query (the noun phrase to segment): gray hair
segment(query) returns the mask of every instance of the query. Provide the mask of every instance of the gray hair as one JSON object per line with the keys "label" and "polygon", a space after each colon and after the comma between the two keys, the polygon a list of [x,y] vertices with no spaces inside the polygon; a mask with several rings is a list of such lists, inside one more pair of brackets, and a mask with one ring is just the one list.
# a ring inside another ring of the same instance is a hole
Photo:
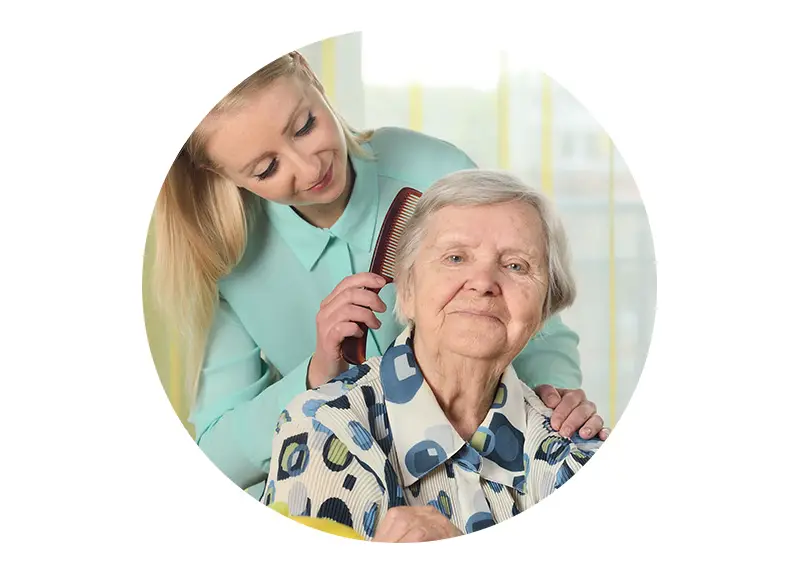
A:
{"label": "gray hair", "polygon": [[548,288],[543,309],[543,320],[573,304],[576,294],[576,288],[570,265],[570,257],[566,235],[561,221],[548,198],[509,173],[498,171],[478,169],[469,169],[456,172],[439,179],[423,194],[398,244],[395,266],[395,280],[398,294],[394,309],[395,318],[403,325],[408,323],[402,303],[400,290],[408,287],[412,269],[427,228],[427,223],[433,214],[448,206],[475,206],[519,202],[531,205],[541,218],[544,235],[546,257],[548,264]]}

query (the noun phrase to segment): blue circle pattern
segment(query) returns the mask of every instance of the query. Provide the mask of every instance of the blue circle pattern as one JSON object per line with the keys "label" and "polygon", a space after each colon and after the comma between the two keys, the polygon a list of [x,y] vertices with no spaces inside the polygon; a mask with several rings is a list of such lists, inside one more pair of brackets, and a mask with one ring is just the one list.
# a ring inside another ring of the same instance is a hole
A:
{"label": "blue circle pattern", "polygon": [[474,514],[467,520],[465,528],[467,533],[471,533],[482,530],[494,525],[495,522],[492,516],[489,512],[478,512]]}
{"label": "blue circle pattern", "polygon": [[496,454],[506,462],[512,462],[517,459],[520,453],[523,453],[522,443],[517,440],[514,435],[509,426],[502,426],[497,429],[495,450]]}
{"label": "blue circle pattern", "polygon": [[446,453],[442,447],[437,443],[431,440],[424,440],[416,444],[409,449],[405,458],[405,464],[410,474],[418,478],[426,474],[446,460]]}
{"label": "blue circle pattern", "polygon": [[510,423],[506,416],[500,413],[494,413],[489,426],[489,430],[494,436],[495,443],[490,452],[481,454],[485,457],[504,469],[515,472],[520,472],[524,469],[523,460],[524,434]]}
{"label": "blue circle pattern", "polygon": [[360,365],[351,367],[346,371],[337,376],[331,382],[339,381],[351,387],[353,385],[370,371],[369,365],[361,364]]}
{"label": "blue circle pattern", "polygon": [[507,386],[501,381],[498,386],[496,391],[494,400],[491,407],[492,409],[496,409],[501,408],[506,404],[508,395]]}
{"label": "blue circle pattern", "polygon": [[266,488],[265,498],[264,502],[266,506],[271,505],[274,500],[275,496],[276,488],[274,480],[270,480],[270,481]]}
{"label": "blue circle pattern", "polygon": [[440,513],[446,517],[451,520],[453,512],[452,511],[452,504],[450,498],[442,489],[439,493],[437,498],[432,500],[426,504],[436,508]]}
{"label": "blue circle pattern", "polygon": [[281,413],[278,419],[275,430],[275,434],[279,434],[280,428],[283,424],[292,420],[290,415],[288,411],[284,409]]}
{"label": "blue circle pattern", "polygon": [[453,509],[452,502],[447,493],[441,490],[438,496],[438,504],[441,509],[443,514],[449,519],[451,519],[453,514]]}
{"label": "blue circle pattern", "polygon": [[563,460],[569,455],[570,441],[556,434],[551,434],[544,439],[535,453],[535,459],[543,460],[551,465],[555,465]]}
{"label": "blue circle pattern", "polygon": [[345,410],[350,408],[350,403],[347,395],[342,395],[326,403],[328,407]]}
{"label": "blue circle pattern", "polygon": [[352,515],[346,503],[338,497],[330,497],[323,502],[318,511],[316,517],[330,519],[351,528],[353,527]]}
{"label": "blue circle pattern", "polygon": [[[404,344],[392,348],[386,352],[381,362],[380,376],[386,401],[399,404],[408,403],[415,395],[424,382],[423,377],[414,358],[411,347]],[[397,368],[400,368],[399,374],[408,373],[401,379],[399,378]]]}
{"label": "blue circle pattern", "polygon": [[482,459],[479,453],[472,447],[468,444],[465,444],[453,457],[455,463],[464,470],[470,472],[478,472],[482,463]]}
{"label": "blue circle pattern", "polygon": [[590,439],[585,439],[579,436],[579,433],[575,432],[570,438],[573,443],[578,444],[592,444],[599,439],[595,437]]}
{"label": "blue circle pattern", "polygon": [[331,430],[314,418],[312,421],[312,426],[316,432],[318,432],[329,435],[333,434]]}
{"label": "blue circle pattern", "polygon": [[[529,455],[525,452],[523,455],[524,472],[524,476],[519,476],[514,479],[514,487],[520,494],[525,495],[527,492],[527,483],[530,478],[530,473],[531,467]],[[521,481],[518,480],[521,478]]]}
{"label": "blue circle pattern", "polygon": [[370,449],[373,445],[374,439],[363,426],[360,422],[353,420],[347,424],[354,442],[360,449],[365,451]]}
{"label": "blue circle pattern", "polygon": [[593,455],[595,452],[588,450],[574,449],[571,454],[572,458],[581,465],[584,466]]}
{"label": "blue circle pattern", "polygon": [[277,459],[278,467],[276,478],[279,482],[302,474],[306,468],[309,462],[308,433],[304,432],[299,434],[292,436],[283,441],[280,452]]}
{"label": "blue circle pattern", "polygon": [[389,433],[387,410],[384,403],[376,403],[369,412],[370,414],[370,419],[374,424],[375,432],[381,432],[385,434]]}
{"label": "blue circle pattern", "polygon": [[326,404],[327,401],[320,399],[313,399],[305,402],[302,406],[302,411],[305,416],[311,418],[315,417],[317,411],[322,405]]}
{"label": "blue circle pattern", "polygon": [[323,446],[322,457],[323,461],[327,468],[334,472],[340,472],[347,468],[354,457],[346,446],[335,434],[331,434],[327,439]]}
{"label": "blue circle pattern", "polygon": [[305,444],[298,444],[296,448],[288,455],[286,466],[286,471],[290,477],[295,477],[301,475],[305,470],[309,462],[309,447]]}
{"label": "blue circle pattern", "polygon": [[384,467],[386,488],[388,496],[388,508],[406,505],[403,493],[403,490],[395,471],[389,460],[387,459]]}
{"label": "blue circle pattern", "polygon": [[501,493],[504,488],[501,484],[498,483],[493,481],[487,480],[487,483],[490,489],[494,492],[498,494]]}
{"label": "blue circle pattern", "polygon": [[375,532],[376,528],[377,512],[378,508],[377,503],[373,503],[369,509],[365,511],[363,518],[363,525],[366,536],[373,539]]}
{"label": "blue circle pattern", "polygon": [[[387,457],[390,453],[393,440],[386,410],[385,404],[381,402],[377,403],[375,392],[373,388],[369,386],[362,386],[361,389],[367,409],[370,431],[381,449]],[[380,434],[384,434],[381,438]]]}
{"label": "blue circle pattern", "polygon": [[470,445],[480,454],[485,457],[492,453],[496,444],[496,439],[494,434],[488,427],[480,426],[470,440]]}
{"label": "blue circle pattern", "polygon": [[[493,413],[489,427],[479,427],[471,443],[465,445],[453,456],[452,461],[466,471],[479,472],[483,456],[505,469],[524,472],[524,476],[514,477],[513,486],[521,494],[526,493],[526,484],[530,477],[531,459],[523,450],[523,435],[501,413]],[[410,402],[424,382],[409,345],[391,346],[384,356],[381,375],[386,401],[400,403]],[[355,444],[363,450],[369,450],[376,440],[375,434],[381,433],[387,435],[377,441],[386,454],[391,449],[392,441],[385,404],[376,402],[374,390],[370,387],[361,387],[367,407],[371,433],[358,421],[349,421],[348,428]],[[570,442],[580,443],[591,442],[576,435],[569,442],[552,429],[549,418],[543,418],[543,427],[552,433],[544,440],[533,457],[553,465],[564,460],[571,452],[571,457],[582,465],[594,454],[591,450],[570,450]],[[405,459],[406,468],[415,477],[420,478],[447,460],[444,449],[434,440],[425,440],[414,445],[408,452]],[[385,463],[385,483],[356,456],[355,459],[372,473],[381,489],[388,492],[388,508],[406,504],[401,483],[389,461]],[[281,465],[285,471],[283,477],[300,475],[308,465],[309,453],[307,445],[292,438],[296,444]],[[471,533],[496,524],[490,512],[482,510],[472,515],[465,524],[466,532]],[[312,424],[315,431],[333,435],[330,430],[313,418],[321,406],[331,402],[313,398],[302,405],[302,413],[313,419]],[[335,379],[350,389],[371,370],[368,365],[360,365],[349,369]],[[363,514],[363,525],[366,535],[372,539],[376,530],[378,505],[374,502]],[[448,518],[452,519],[452,502],[443,490],[428,503]],[[556,473],[555,489],[559,488],[574,475],[574,470],[565,462]],[[505,383],[499,383],[491,409],[501,409],[507,402],[508,392]],[[265,504],[274,502],[275,482],[270,481],[265,490]],[[287,410],[283,410],[278,420],[276,434],[280,429],[281,425],[292,420]],[[350,402],[343,395],[333,404],[337,408],[349,408]],[[493,481],[487,481],[489,489],[500,494],[505,487]],[[418,497],[421,483],[417,480],[409,488],[414,497]],[[336,514],[345,521],[349,519],[349,513]],[[514,502],[512,516],[521,512]],[[448,462],[448,476],[453,476],[451,463]],[[323,506],[320,512],[331,511],[329,506]],[[337,497],[326,503],[341,502]],[[411,373],[400,381],[403,372]],[[344,464],[352,459],[348,454]],[[308,434],[298,435],[304,440]],[[398,365],[400,369],[399,376],[396,371]]]}
{"label": "blue circle pattern", "polygon": [[563,463],[558,472],[556,476],[555,489],[558,489],[570,479],[575,473],[567,463]]}

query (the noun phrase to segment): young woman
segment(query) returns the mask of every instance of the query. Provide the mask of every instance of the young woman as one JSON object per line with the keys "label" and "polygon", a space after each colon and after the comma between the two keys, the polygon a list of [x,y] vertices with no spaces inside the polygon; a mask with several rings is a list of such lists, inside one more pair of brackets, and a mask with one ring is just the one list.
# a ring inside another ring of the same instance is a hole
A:
{"label": "young woman", "polygon": [[[236,484],[245,488],[266,479],[276,422],[287,403],[304,390],[321,385],[347,369],[339,348],[345,337],[360,334],[359,322],[367,325],[367,358],[382,354],[403,329],[393,318],[394,284],[374,293],[366,288],[383,288],[382,278],[367,272],[381,224],[394,195],[405,185],[423,191],[445,174],[476,166],[461,150],[446,142],[404,129],[386,128],[367,133],[354,131],[331,107],[321,85],[300,54],[293,52],[272,62],[239,84],[206,116],[181,149],[166,178],[157,201],[154,291],[168,319],[177,324],[183,335],[192,406],[191,419],[200,448]],[[551,424],[568,436],[581,427],[580,437],[608,437],[594,406],[581,391],[577,336],[557,318],[551,319],[514,362],[518,374],[554,411]]]}

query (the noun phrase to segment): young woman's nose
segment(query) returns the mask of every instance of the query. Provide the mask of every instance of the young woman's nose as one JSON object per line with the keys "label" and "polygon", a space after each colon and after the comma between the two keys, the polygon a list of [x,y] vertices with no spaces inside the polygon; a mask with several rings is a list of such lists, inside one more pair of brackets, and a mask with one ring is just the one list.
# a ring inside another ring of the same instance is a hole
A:
{"label": "young woman's nose", "polygon": [[291,164],[295,175],[295,184],[298,189],[306,190],[310,188],[320,181],[326,175],[323,163],[318,154],[314,153],[306,153],[299,151],[294,151],[287,154],[287,158]]}

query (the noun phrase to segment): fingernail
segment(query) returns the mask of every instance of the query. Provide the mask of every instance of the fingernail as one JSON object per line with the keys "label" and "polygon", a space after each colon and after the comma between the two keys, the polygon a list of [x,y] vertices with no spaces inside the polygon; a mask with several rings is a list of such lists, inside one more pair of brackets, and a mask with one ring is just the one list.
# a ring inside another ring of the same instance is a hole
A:
{"label": "fingernail", "polygon": [[583,438],[587,438],[590,436],[590,432],[589,429],[585,428],[584,427],[581,431],[581,435]]}

